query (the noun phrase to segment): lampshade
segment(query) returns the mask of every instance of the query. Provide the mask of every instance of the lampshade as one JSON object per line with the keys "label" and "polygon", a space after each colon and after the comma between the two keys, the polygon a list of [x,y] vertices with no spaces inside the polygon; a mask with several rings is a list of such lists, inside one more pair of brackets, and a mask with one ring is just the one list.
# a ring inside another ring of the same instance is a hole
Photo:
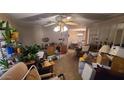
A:
{"label": "lampshade", "polygon": [[66,26],[64,26],[62,32],[66,32],[68,29]]}
{"label": "lampshade", "polygon": [[110,49],[110,46],[108,45],[104,45],[100,48],[99,52],[105,53],[109,53]]}
{"label": "lampshade", "polygon": [[54,32],[59,32],[60,30],[60,26],[56,26],[54,29]]}
{"label": "lampshade", "polygon": [[58,31],[63,32],[69,31],[67,30],[69,29],[65,26],[64,26],[61,28],[60,26],[56,26],[54,29],[54,32],[60,32]]}
{"label": "lampshade", "polygon": [[68,16],[67,19],[69,20],[73,17],[70,16]]}

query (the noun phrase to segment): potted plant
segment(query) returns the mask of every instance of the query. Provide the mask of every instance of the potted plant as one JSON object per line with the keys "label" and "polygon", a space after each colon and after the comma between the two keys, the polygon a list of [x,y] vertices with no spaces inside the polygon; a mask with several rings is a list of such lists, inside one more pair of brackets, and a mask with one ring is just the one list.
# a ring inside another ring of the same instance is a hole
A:
{"label": "potted plant", "polygon": [[8,69],[9,68],[9,64],[7,60],[3,59],[1,59],[0,62],[0,67],[1,65],[4,69]]}
{"label": "potted plant", "polygon": [[4,38],[2,34],[2,32],[3,34],[5,30],[3,24],[4,26],[5,22],[6,21],[0,20],[0,40],[3,40]]}
{"label": "potted plant", "polygon": [[14,51],[13,46],[12,48],[11,35],[11,28],[9,26],[8,20],[6,23],[5,31],[6,32],[1,34],[3,35],[5,42],[6,40],[6,46],[7,52],[8,54],[12,54]]}
{"label": "potted plant", "polygon": [[2,20],[0,22],[0,29],[4,29],[5,25],[6,22]]}
{"label": "potted plant", "polygon": [[39,45],[33,44],[35,45],[27,46],[22,46],[21,49],[21,54],[19,56],[19,61],[26,62],[24,63],[35,61],[37,55],[36,55],[38,51],[42,50],[41,49]]}
{"label": "potted plant", "polygon": [[11,43],[11,33],[8,21],[6,24],[5,33],[2,33],[2,35],[3,35],[5,40],[7,44]]}

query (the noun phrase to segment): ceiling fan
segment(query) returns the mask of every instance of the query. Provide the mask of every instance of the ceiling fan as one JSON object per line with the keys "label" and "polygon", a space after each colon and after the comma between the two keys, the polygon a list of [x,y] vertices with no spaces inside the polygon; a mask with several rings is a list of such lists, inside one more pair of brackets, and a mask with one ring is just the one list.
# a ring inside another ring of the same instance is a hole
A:
{"label": "ceiling fan", "polygon": [[59,15],[55,17],[55,20],[49,21],[43,26],[48,27],[50,26],[64,24],[64,25],[68,25],[71,26],[69,25],[74,26],[79,25],[75,22],[74,21],[71,16],[65,15]]}

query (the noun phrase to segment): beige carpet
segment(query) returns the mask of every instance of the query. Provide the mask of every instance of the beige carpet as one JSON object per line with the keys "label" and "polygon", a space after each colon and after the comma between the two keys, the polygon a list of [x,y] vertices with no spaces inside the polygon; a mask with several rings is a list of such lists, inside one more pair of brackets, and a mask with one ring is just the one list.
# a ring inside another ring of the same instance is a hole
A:
{"label": "beige carpet", "polygon": [[58,60],[54,66],[54,72],[57,74],[63,73],[65,76],[66,80],[81,80],[81,78],[79,74],[78,73],[78,60],[75,56],[75,51],[73,50],[68,50],[68,53],[64,55],[62,55],[62,57]]}

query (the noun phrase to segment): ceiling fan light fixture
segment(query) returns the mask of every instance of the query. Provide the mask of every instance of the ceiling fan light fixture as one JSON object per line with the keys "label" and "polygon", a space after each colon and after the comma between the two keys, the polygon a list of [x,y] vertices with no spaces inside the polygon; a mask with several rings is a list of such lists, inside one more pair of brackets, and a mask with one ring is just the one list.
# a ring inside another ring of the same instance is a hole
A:
{"label": "ceiling fan light fixture", "polygon": [[68,30],[67,26],[64,26],[62,32],[64,32],[68,31]]}
{"label": "ceiling fan light fixture", "polygon": [[78,33],[77,36],[83,36],[83,33]]}
{"label": "ceiling fan light fixture", "polygon": [[54,29],[54,32],[59,32],[60,30],[60,26],[56,26]]}
{"label": "ceiling fan light fixture", "polygon": [[73,17],[69,16],[67,18],[68,20],[72,18]]}
{"label": "ceiling fan light fixture", "polygon": [[67,26],[63,26],[62,29],[60,26],[56,26],[53,30],[55,32],[60,32],[58,31],[63,32],[69,31],[68,30]]}

